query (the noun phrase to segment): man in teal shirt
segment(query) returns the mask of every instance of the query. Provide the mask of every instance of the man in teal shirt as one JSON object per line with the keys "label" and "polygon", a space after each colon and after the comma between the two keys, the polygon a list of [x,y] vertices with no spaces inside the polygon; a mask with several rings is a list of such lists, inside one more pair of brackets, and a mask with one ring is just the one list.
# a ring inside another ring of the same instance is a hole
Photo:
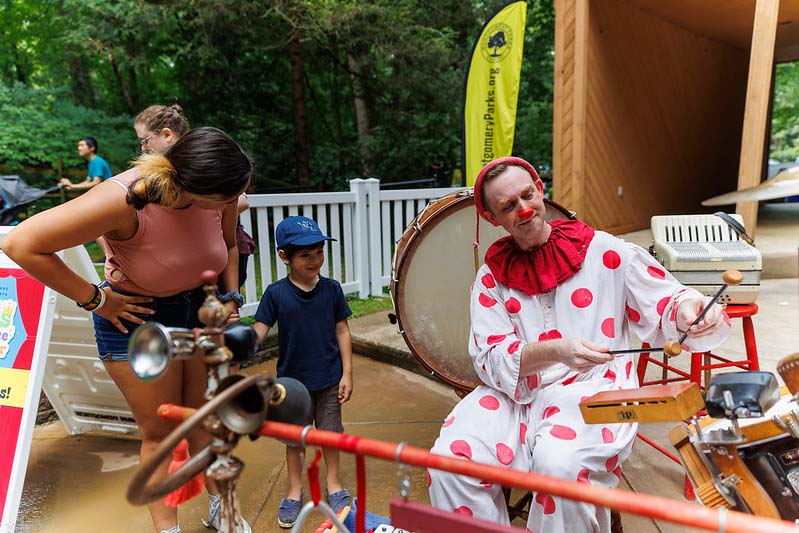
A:
{"label": "man in teal shirt", "polygon": [[86,179],[82,182],[74,184],[67,178],[62,178],[61,182],[67,189],[72,190],[89,189],[111,177],[112,173],[108,164],[103,158],[97,155],[98,144],[95,138],[91,137],[82,137],[78,143],[78,155],[82,157],[88,161],[88,173]]}

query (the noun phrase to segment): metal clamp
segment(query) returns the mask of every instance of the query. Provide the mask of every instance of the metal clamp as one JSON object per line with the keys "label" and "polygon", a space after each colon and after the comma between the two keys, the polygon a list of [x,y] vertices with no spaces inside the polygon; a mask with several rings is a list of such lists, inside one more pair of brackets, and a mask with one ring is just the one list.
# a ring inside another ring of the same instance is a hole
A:
{"label": "metal clamp", "polygon": [[409,499],[412,487],[410,479],[410,468],[400,460],[401,454],[406,444],[404,440],[397,445],[395,457],[398,467],[397,475],[398,477],[399,492],[401,497],[406,501]]}

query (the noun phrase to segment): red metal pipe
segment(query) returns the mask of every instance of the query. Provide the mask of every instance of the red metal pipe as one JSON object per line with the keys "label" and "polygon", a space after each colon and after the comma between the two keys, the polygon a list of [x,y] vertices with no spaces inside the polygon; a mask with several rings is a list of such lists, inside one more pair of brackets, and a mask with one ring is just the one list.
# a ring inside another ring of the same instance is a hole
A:
{"label": "red metal pipe", "polygon": [[[631,492],[623,489],[610,489],[542,475],[531,472],[523,472],[504,467],[499,467],[433,454],[424,449],[391,443],[323,430],[309,429],[305,437],[305,444],[338,449],[347,452],[390,460],[398,460],[405,464],[431,468],[494,482],[504,486],[541,492],[670,522],[712,531],[724,531],[730,533],[798,533],[799,529],[791,522],[754,516],[735,511],[726,510],[723,517],[721,511],[657,496]],[[263,422],[259,435],[300,442],[304,427],[278,422]],[[167,419],[180,422],[190,415],[194,410],[169,404],[160,406],[158,414]]]}

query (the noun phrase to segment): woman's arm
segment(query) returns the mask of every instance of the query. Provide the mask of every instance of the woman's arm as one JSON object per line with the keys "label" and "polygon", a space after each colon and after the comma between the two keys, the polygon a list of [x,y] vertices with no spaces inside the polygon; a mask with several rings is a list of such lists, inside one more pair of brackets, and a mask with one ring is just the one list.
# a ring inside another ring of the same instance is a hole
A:
{"label": "woman's arm", "polygon": [[69,298],[81,303],[89,301],[95,291],[92,285],[72,271],[55,253],[59,251],[91,241],[106,233],[135,232],[136,224],[135,211],[125,203],[125,193],[117,184],[103,183],[77,198],[31,217],[9,232],[0,245],[5,253],[27,272],[49,287]]}
{"label": "woman's arm", "polygon": [[[227,263],[225,268],[220,275],[220,279],[223,286],[221,292],[238,291],[239,287],[238,280],[238,251],[235,234],[238,214],[236,203],[232,203],[224,208],[222,212],[222,223],[223,237],[226,244],[228,255]],[[231,301],[224,303],[230,313],[228,321],[235,321],[239,319],[239,311],[236,302]]]}
{"label": "woman's arm", "polygon": [[[125,202],[125,192],[116,183],[104,182],[83,195],[57,207],[40,213],[26,220],[7,234],[0,244],[4,252],[24,270],[49,287],[80,304],[88,303],[96,293],[94,286],[71,270],[55,253],[62,250],[91,241],[104,234],[112,234],[122,239],[132,237],[138,228],[135,210]],[[123,318],[139,324],[144,321],[131,313],[150,314],[151,310],[135,304],[151,301],[150,297],[125,296],[106,290],[106,303],[95,311],[115,324],[118,329],[125,331],[119,319]]]}

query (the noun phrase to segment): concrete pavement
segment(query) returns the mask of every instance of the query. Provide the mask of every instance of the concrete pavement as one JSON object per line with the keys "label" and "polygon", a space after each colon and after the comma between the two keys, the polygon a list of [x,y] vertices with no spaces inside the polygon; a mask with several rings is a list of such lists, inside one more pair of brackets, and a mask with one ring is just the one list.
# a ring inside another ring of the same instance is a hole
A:
{"label": "concrete pavement", "polygon": [[[87,531],[122,532],[152,531],[146,508],[130,506],[124,499],[125,488],[138,463],[138,441],[94,435],[68,436],[59,421],[36,427],[18,522],[18,531],[71,533]],[[441,423],[458,398],[450,388],[426,377],[393,325],[388,323],[386,312],[351,320],[355,351],[355,395],[343,408],[346,433],[394,442],[405,441],[415,446],[431,447]],[[774,371],[778,359],[799,350],[799,287],[797,283],[797,248],[799,237],[799,204],[762,208],[757,242],[764,256],[764,278],[758,303],[760,310],[754,320],[762,369]],[[241,510],[256,532],[278,531],[275,509],[287,486],[282,444],[264,437],[254,442],[243,439],[235,452],[246,464],[239,487]],[[623,466],[622,488],[682,500],[683,469],[639,440],[630,459]],[[387,516],[390,498],[398,494],[396,464],[367,458],[368,511]],[[187,533],[206,531],[198,521],[207,511],[207,499],[203,495],[183,505],[180,511],[182,530]],[[624,531],[636,533],[691,531],[685,528],[630,515],[623,515]],[[734,323],[733,335],[718,352],[738,359],[745,353],[740,325]],[[667,433],[674,423],[640,425],[641,432],[670,449]],[[412,469],[412,500],[428,503],[424,470]],[[354,457],[345,453],[342,458],[343,482],[355,493]],[[651,239],[645,231],[623,236],[647,247]],[[274,360],[244,371],[274,373]],[[318,514],[303,530],[312,531],[323,518]]]}

